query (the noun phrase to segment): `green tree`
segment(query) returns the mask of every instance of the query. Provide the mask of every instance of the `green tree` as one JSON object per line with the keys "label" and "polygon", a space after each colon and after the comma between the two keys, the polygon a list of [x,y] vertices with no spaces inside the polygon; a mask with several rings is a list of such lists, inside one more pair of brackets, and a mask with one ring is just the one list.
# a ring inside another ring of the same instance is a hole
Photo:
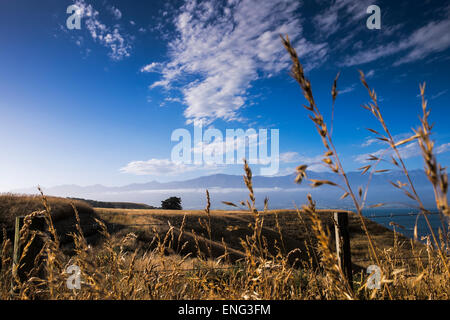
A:
{"label": "green tree", "polygon": [[162,209],[173,210],[182,210],[181,202],[181,198],[177,197],[171,197],[161,202],[161,205]]}

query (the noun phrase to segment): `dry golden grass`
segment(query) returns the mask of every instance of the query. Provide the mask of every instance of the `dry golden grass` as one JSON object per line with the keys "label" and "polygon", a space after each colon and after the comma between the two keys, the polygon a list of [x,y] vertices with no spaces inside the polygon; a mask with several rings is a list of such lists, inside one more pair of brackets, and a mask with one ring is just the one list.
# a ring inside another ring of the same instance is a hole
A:
{"label": "dry golden grass", "polygon": [[[1,298],[6,299],[14,298],[25,299],[41,298],[62,299],[349,299],[365,299],[375,292],[373,298],[384,298],[383,292],[364,290],[365,272],[356,273],[354,278],[355,288],[351,290],[337,269],[334,254],[333,234],[326,230],[333,230],[329,212],[317,210],[311,204],[306,211],[271,210],[260,213],[259,219],[263,220],[259,234],[255,232],[255,213],[247,211],[209,211],[211,237],[199,220],[209,218],[206,211],[184,212],[171,212],[159,210],[135,210],[95,209],[106,224],[98,222],[104,228],[102,245],[87,246],[81,228],[73,235],[76,246],[75,255],[63,254],[54,240],[48,237],[43,254],[46,277],[41,279],[31,274],[28,282],[16,283],[16,295],[10,293],[11,277],[10,261],[11,243],[5,240],[2,245],[2,261],[3,267],[0,278]],[[386,279],[394,299],[448,299],[448,275],[442,272],[438,258],[425,246],[417,244],[412,248],[404,245],[412,244],[400,235],[396,235],[373,222],[366,220],[368,229],[379,236],[374,238],[382,262],[390,277]],[[352,236],[352,249],[356,256],[368,257],[368,244],[357,216],[350,213],[350,228]],[[68,290],[66,286],[67,275],[64,270],[73,263],[82,269],[82,291]],[[412,267],[411,261],[397,260],[402,254],[407,255],[412,251],[430,251],[429,257],[418,261],[419,265]],[[123,228],[108,234],[106,225],[111,223],[121,224]],[[292,258],[299,250],[307,256],[298,255],[300,262]],[[151,230],[149,226],[140,227],[135,224],[157,224]]]}
{"label": "dry golden grass", "polygon": [[[45,209],[41,196],[35,195],[23,195],[7,193],[8,194],[0,194],[0,227],[8,227],[14,224],[15,217],[20,216],[24,216],[34,211],[41,211]],[[74,217],[73,211],[71,203],[75,205],[80,213],[90,214],[94,214],[92,207],[86,203],[81,201],[71,201],[67,199],[55,197],[48,197],[47,200],[52,209],[52,216],[54,221],[56,221]]]}
{"label": "dry golden grass", "polygon": [[63,198],[53,197],[47,197],[47,204],[43,203],[42,196],[37,196],[9,194],[2,194],[0,197],[0,228],[5,229],[7,237],[12,239],[14,231],[15,218],[19,216],[25,216],[33,212],[37,214],[41,213],[46,210],[47,205],[51,213],[51,217],[54,224],[56,226],[57,232],[62,244],[69,244],[72,239],[67,235],[75,230],[76,221],[73,206],[77,209],[84,232],[85,237],[91,237],[95,241],[98,235],[96,223],[94,219],[98,217],[90,205],[82,201],[74,201]]}
{"label": "dry golden grass", "polygon": [[[184,219],[184,230],[193,230],[199,235],[209,236],[203,227],[199,224],[198,220],[204,217],[204,212],[200,210],[171,211],[156,209],[146,210],[112,209],[94,208],[105,224],[117,224],[116,230],[122,235],[132,232],[138,235],[138,243],[145,245],[153,235],[155,229],[161,236],[169,229],[169,224],[178,228]],[[302,218],[300,221],[297,210],[268,210],[260,214],[264,219],[262,233],[268,238],[274,238],[280,241],[287,251],[297,248],[304,248],[305,241],[309,241],[308,235],[312,227],[311,215],[304,211],[300,211]],[[228,248],[232,248],[238,251],[242,250],[239,239],[251,234],[252,230],[249,226],[253,217],[249,211],[227,210],[211,210],[210,214],[212,234],[212,239],[218,247],[222,246],[222,238],[227,244]],[[411,257],[411,241],[400,233],[396,235],[390,230],[364,217],[367,226],[371,233],[377,248],[381,250],[387,250],[393,247],[395,238],[399,246],[398,254],[402,257]],[[360,225],[359,217],[352,212],[349,212],[349,228],[351,235],[351,247],[353,260],[358,261],[357,265],[363,268],[371,264],[368,248],[368,241]],[[334,249],[334,226],[331,217],[332,213],[340,210],[316,210],[322,222],[332,233],[331,242]],[[417,248],[426,249],[422,243],[415,242]],[[281,232],[281,238],[277,229],[277,219]],[[306,254],[306,250],[302,250]]]}
{"label": "dry golden grass", "polygon": [[[68,218],[67,202],[41,196],[42,205],[37,202],[37,198],[16,200],[10,195],[4,197],[5,203],[0,209],[6,213],[7,221],[19,214],[27,214],[25,221],[30,222],[36,214],[43,214],[48,227],[46,232],[32,230],[26,222],[20,233],[24,254],[34,239],[44,239],[43,247],[35,259],[35,265],[25,279],[21,279],[11,267],[12,257],[11,241],[5,229],[1,246],[0,299],[304,299],[450,299],[449,238],[443,229],[437,236],[430,226],[430,235],[426,244],[410,240],[367,219],[362,216],[369,185],[356,191],[352,189],[332,139],[333,125],[329,129],[314,99],[311,84],[305,75],[297,54],[287,38],[282,41],[293,61],[292,75],[299,84],[308,103],[305,107],[323,143],[324,149],[323,162],[334,172],[342,176],[342,184],[308,179],[305,165],[298,165],[296,183],[310,180],[312,187],[330,185],[342,189],[342,198],[349,197],[354,201],[355,213],[350,213],[349,228],[355,269],[352,286],[339,265],[334,248],[334,225],[329,212],[317,210],[314,200],[309,196],[301,211],[267,210],[267,200],[264,210],[256,209],[251,168],[244,162],[244,183],[248,190],[248,200],[240,202],[245,211],[211,211],[209,194],[206,190],[206,209],[196,211],[97,209],[89,215],[100,228],[101,240],[97,245],[90,245],[85,232],[86,223],[82,218],[83,204],[70,205],[75,226],[70,233],[74,249],[69,252],[65,251],[60,240],[65,230],[57,225],[58,217]],[[423,114],[421,125],[408,139],[398,142],[394,141],[379,107],[375,91],[371,89],[361,72],[361,82],[367,88],[371,102],[364,106],[376,118],[384,133],[369,129],[395,153],[390,162],[405,173],[408,184],[391,183],[397,188],[416,201],[427,222],[429,212],[423,207],[398,149],[402,144],[417,140],[422,150],[427,175],[433,187],[437,208],[444,220],[449,214],[447,199],[447,174],[435,158],[423,85],[421,89]],[[65,271],[70,264],[80,267],[82,283],[80,290],[69,290],[66,285],[69,276]],[[381,270],[381,289],[369,289],[365,267],[375,263]],[[363,173],[375,174],[382,157],[371,157],[372,164],[361,169]],[[332,86],[332,116],[338,95],[338,75]],[[19,267],[25,255],[21,254]]]}
{"label": "dry golden grass", "polygon": [[[413,130],[415,134],[409,138],[399,142],[395,142],[385,121],[379,106],[375,90],[371,89],[365,79],[364,74],[360,70],[361,80],[372,101],[362,107],[371,112],[383,129],[384,135],[373,129],[367,129],[376,135],[378,140],[386,142],[388,146],[386,150],[391,150],[395,153],[390,160],[394,166],[401,169],[409,182],[405,184],[391,182],[391,184],[400,189],[409,197],[415,200],[420,209],[420,213],[426,220],[434,246],[428,246],[428,251],[438,255],[440,271],[444,277],[448,277],[450,273],[449,264],[449,257],[446,253],[449,247],[449,238],[447,233],[449,212],[447,198],[448,180],[446,170],[439,165],[433,153],[434,145],[430,138],[432,126],[428,122],[429,111],[427,109],[427,103],[425,99],[425,85],[420,85],[420,93],[422,97],[422,104],[423,116],[421,120],[421,127],[417,130]],[[291,74],[300,86],[308,105],[303,105],[309,113],[309,117],[313,122],[325,148],[323,160],[330,170],[342,176],[342,185],[327,181],[319,181],[310,179],[312,187],[318,187],[322,185],[331,185],[342,189],[344,193],[341,198],[351,197],[356,211],[361,221],[361,225],[367,237],[372,261],[380,268],[383,287],[382,294],[392,299],[393,297],[389,284],[393,281],[387,279],[389,272],[389,267],[380,260],[380,256],[372,237],[363,218],[362,210],[365,206],[366,199],[371,177],[374,173],[388,171],[390,170],[376,170],[377,165],[383,160],[383,156],[377,157],[372,155],[368,159],[374,163],[361,168],[363,174],[371,170],[369,181],[364,190],[360,187],[357,194],[352,189],[332,139],[332,130],[328,130],[327,125],[314,99],[310,81],[305,76],[302,65],[295,50],[291,45],[288,36],[285,38],[281,37],[283,43],[292,60]],[[415,140],[419,143],[425,163],[426,173],[433,186],[436,200],[437,209],[441,217],[443,226],[438,240],[432,228],[428,218],[429,211],[425,209],[421,200],[417,193],[409,175],[408,171],[400,153],[398,147],[404,144]],[[332,122],[334,113],[334,104],[338,95],[337,84],[339,72],[333,83],[331,92],[332,98]],[[300,183],[306,178],[307,165],[297,167],[298,174],[295,182]],[[331,269],[336,267],[328,263],[327,268]],[[425,273],[422,273],[417,277],[421,279]],[[375,297],[376,291],[371,296]],[[382,206],[382,203],[375,206]]]}

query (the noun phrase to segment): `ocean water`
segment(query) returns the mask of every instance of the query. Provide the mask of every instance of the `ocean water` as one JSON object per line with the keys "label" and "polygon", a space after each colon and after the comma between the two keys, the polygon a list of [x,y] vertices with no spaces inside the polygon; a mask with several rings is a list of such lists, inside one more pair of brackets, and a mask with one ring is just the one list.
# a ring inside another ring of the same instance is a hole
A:
{"label": "ocean water", "polygon": [[[430,229],[423,215],[419,215],[419,211],[414,209],[400,208],[394,208],[390,209],[384,208],[363,210],[363,215],[368,218],[392,230],[395,228],[396,231],[410,238],[414,238],[414,228],[417,222],[417,231],[419,240],[431,234]],[[429,222],[436,236],[439,237],[438,229],[443,229],[443,223],[441,217],[444,221],[444,225],[448,234],[450,231],[448,228],[450,222],[448,218],[442,217],[435,211],[430,210],[433,214],[428,215]],[[397,226],[392,226],[391,222],[397,224]]]}

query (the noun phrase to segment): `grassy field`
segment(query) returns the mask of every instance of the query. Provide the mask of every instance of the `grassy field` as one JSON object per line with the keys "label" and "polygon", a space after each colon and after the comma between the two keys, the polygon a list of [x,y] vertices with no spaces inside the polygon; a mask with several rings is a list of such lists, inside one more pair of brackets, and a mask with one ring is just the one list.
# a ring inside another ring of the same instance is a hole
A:
{"label": "grassy field", "polygon": [[[66,199],[42,197],[40,206],[27,197],[10,195],[0,199],[7,202],[11,209],[26,203],[48,218],[58,217],[52,237],[47,237],[42,251],[36,260],[36,270],[31,270],[27,281],[21,281],[14,276],[11,267],[12,243],[5,233],[2,245],[0,284],[0,298],[5,299],[259,299],[388,299],[386,290],[368,289],[366,267],[375,263],[370,254],[369,244],[357,215],[349,211],[349,224],[354,275],[352,289],[340,272],[335,256],[334,227],[330,211],[316,210],[311,204],[298,211],[287,210],[249,211],[202,210],[188,211],[90,208],[80,202],[77,207],[91,213],[91,219],[80,220],[78,212],[74,210],[72,218],[64,214]],[[383,279],[389,286],[389,293],[393,299],[449,299],[449,279],[433,249],[420,243],[412,241],[369,220],[364,220],[376,246],[381,266],[386,273]],[[69,290],[66,285],[69,275],[65,272],[70,265],[81,267],[81,290]],[[72,250],[64,250],[60,235],[70,231],[65,237],[71,238]],[[33,233],[23,228],[21,235],[25,246],[32,241]],[[67,228],[70,224],[62,221],[75,221],[74,230]],[[414,259],[401,259],[408,256],[422,256],[426,258]],[[15,284],[15,294],[11,293],[11,283]],[[87,237],[86,230],[96,230]],[[46,271],[39,275],[38,269]]]}
{"label": "grassy field", "polygon": [[[110,228],[122,236],[132,232],[137,235],[136,247],[145,250],[156,232],[162,237],[173,225],[175,232],[179,232],[182,225],[184,230],[184,240],[194,242],[194,234],[204,241],[209,241],[207,231],[199,221],[208,219],[204,210],[162,210],[158,209],[146,210],[130,210],[95,208],[95,212],[108,224],[111,224]],[[312,241],[311,247],[317,246],[311,237],[311,218],[305,211],[287,210],[269,210],[260,214],[264,219],[262,235],[267,238],[269,247],[280,246],[286,253],[300,247],[299,254],[291,256],[302,260],[308,260],[308,250],[306,246]],[[215,249],[213,259],[223,254],[225,245],[234,252],[230,255],[236,260],[245,256],[240,240],[252,234],[251,224],[253,219],[252,213],[246,211],[211,210],[210,215],[212,240],[210,245]],[[396,243],[398,258],[411,256],[412,248],[418,253],[426,248],[422,243],[414,242],[402,235],[380,225],[368,219],[364,218],[377,247],[381,251],[391,249]],[[359,270],[371,265],[367,238],[362,230],[359,218],[353,212],[349,212],[349,229],[351,240],[352,259],[356,261],[354,269]],[[317,210],[324,226],[330,230],[330,247],[335,248],[334,224],[331,217],[333,212],[340,211]],[[206,256],[209,252],[203,252]]]}
{"label": "grassy field", "polygon": [[18,195],[12,194],[2,194],[0,197],[0,228],[4,230],[7,238],[12,239],[14,234],[15,217],[28,215],[32,213],[37,214],[44,212],[47,206],[52,212],[51,216],[60,240],[62,246],[66,249],[73,247],[73,242],[69,234],[77,231],[75,225],[77,222],[74,212],[74,206],[78,213],[85,237],[93,241],[98,239],[98,232],[95,226],[95,220],[98,216],[90,205],[84,201],[72,200],[56,197],[48,197],[45,205],[41,196]]}
{"label": "grassy field", "polygon": [[[429,211],[425,208],[415,188],[398,147],[412,141],[417,141],[423,156],[426,174],[433,188],[436,205],[444,226],[437,235],[431,228],[424,244],[408,239],[363,217],[369,185],[355,189],[351,186],[326,123],[314,99],[310,82],[305,76],[296,52],[287,38],[281,39],[292,60],[292,75],[300,87],[307,102],[304,106],[322,141],[324,149],[323,161],[329,170],[340,175],[343,183],[308,179],[306,165],[298,165],[296,183],[308,180],[313,188],[328,185],[342,189],[341,199],[350,197],[355,209],[349,213],[349,226],[354,274],[351,282],[347,279],[336,255],[333,224],[330,212],[316,209],[316,204],[309,194],[300,210],[259,210],[256,206],[251,169],[245,160],[243,181],[248,190],[248,200],[242,202],[243,211],[211,211],[209,194],[206,190],[205,209],[196,211],[176,211],[91,208],[87,203],[79,202],[70,203],[67,199],[7,195],[0,197],[0,221],[4,229],[1,246],[0,299],[268,299],[450,299],[450,240],[446,232],[450,212],[447,199],[448,179],[446,171],[437,161],[431,136],[432,127],[428,122],[429,112],[425,98],[425,84],[420,87],[423,115],[420,119],[420,127],[414,130],[412,136],[401,141],[395,141],[384,119],[374,90],[370,88],[361,71],[361,82],[367,89],[371,102],[363,106],[380,124],[381,132],[369,129],[381,141],[385,142],[391,153],[389,164],[404,173],[407,183],[391,182],[393,188],[414,200],[421,215],[428,224]],[[14,217],[23,214],[27,215],[19,236],[23,251],[18,264],[11,268],[13,252],[11,234]],[[28,249],[35,239],[42,240],[43,246],[32,262],[33,268],[22,278],[17,275]],[[361,168],[361,174],[373,175],[379,171],[376,166],[386,158],[370,156],[368,165]],[[68,288],[68,266],[80,269],[80,287]],[[379,286],[371,287],[366,269],[370,265],[376,265],[380,273]],[[47,225],[46,230],[33,230],[30,223],[36,215],[43,215]],[[338,93],[336,76],[331,92],[333,106]]]}

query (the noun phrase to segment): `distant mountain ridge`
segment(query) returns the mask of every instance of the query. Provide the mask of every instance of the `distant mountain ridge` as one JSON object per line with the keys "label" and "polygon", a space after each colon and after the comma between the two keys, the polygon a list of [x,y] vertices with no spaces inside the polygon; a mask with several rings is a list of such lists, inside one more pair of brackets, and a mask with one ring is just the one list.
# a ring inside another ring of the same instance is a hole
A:
{"label": "distant mountain ridge", "polygon": [[[89,186],[64,185],[47,188],[42,188],[45,194],[54,196],[82,198],[108,202],[126,202],[141,203],[156,207],[160,206],[161,201],[173,196],[181,197],[185,209],[196,209],[203,208],[205,204],[205,190],[209,189],[214,208],[225,208],[222,201],[234,201],[239,202],[247,197],[247,192],[242,175],[213,174],[183,181],[161,182],[153,181],[145,183],[136,183],[118,187],[109,187],[98,184]],[[259,207],[266,196],[270,199],[271,208],[294,208],[294,203],[298,204],[305,203],[307,194],[311,192],[319,207],[344,209],[354,207],[350,197],[340,200],[343,193],[341,189],[325,185],[315,189],[311,188],[306,178],[300,185],[294,183],[296,174],[270,177],[258,176],[253,176],[253,186]],[[389,183],[399,181],[406,183],[406,179],[401,171],[392,171],[384,173],[374,174],[370,182],[367,204],[384,203],[390,203],[393,207],[411,205],[413,201],[404,195],[402,191],[395,188]],[[410,175],[417,191],[426,205],[433,206],[434,202],[433,190],[423,170],[411,170]],[[364,176],[359,172],[349,172],[347,175],[354,193],[358,193],[358,188],[366,186],[369,176],[367,172]],[[336,174],[325,172],[314,172],[307,172],[308,179],[327,180],[343,185],[342,178]],[[36,194],[38,189],[32,188],[13,190],[14,193]]]}
{"label": "distant mountain ridge", "polygon": [[[175,189],[218,188],[245,188],[245,186],[242,175],[215,174],[182,181],[162,182],[153,181],[145,183],[137,183],[116,187],[110,187],[99,184],[86,186],[73,185],[61,185],[47,188],[43,187],[44,192],[51,194],[55,192],[60,193],[76,193],[123,192],[149,190]],[[303,187],[307,186],[309,182],[306,178],[301,185],[295,184],[294,180],[296,176],[294,173],[289,175],[269,177],[263,176],[253,176],[253,188],[274,188],[289,189]],[[393,171],[385,173],[377,174],[373,175],[370,185],[373,189],[380,186],[386,187],[386,183],[399,181],[406,182],[406,179],[401,171]],[[338,183],[342,183],[342,178],[335,173],[307,171],[307,177],[312,179],[332,181]],[[410,175],[416,188],[428,187],[429,182],[423,170],[411,170]],[[352,185],[366,185],[369,174],[361,175],[360,172],[349,172],[347,175]],[[12,190],[13,193],[37,193],[37,189],[32,188]]]}

